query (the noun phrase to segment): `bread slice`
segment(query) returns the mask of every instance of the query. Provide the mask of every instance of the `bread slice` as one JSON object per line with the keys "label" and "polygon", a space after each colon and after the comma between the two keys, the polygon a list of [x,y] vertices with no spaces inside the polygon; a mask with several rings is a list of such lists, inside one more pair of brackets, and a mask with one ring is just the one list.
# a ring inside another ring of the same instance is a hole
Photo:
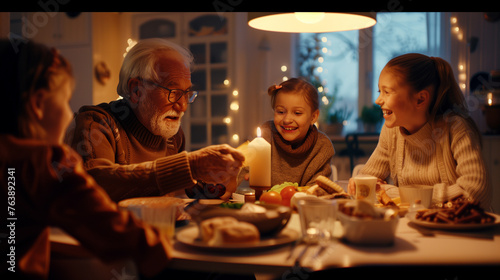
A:
{"label": "bread slice", "polygon": [[326,177],[322,175],[319,175],[315,180],[316,184],[317,184],[329,194],[338,193],[345,193],[344,189],[334,182],[330,180]]}

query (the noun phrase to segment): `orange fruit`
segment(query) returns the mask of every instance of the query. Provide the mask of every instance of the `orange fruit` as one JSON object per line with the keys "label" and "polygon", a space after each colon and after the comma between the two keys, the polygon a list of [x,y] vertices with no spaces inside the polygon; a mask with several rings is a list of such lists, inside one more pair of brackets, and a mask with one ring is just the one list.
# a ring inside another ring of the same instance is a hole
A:
{"label": "orange fruit", "polygon": [[269,204],[281,204],[282,199],[281,194],[275,191],[269,191],[267,192],[263,192],[259,200],[261,202],[263,202]]}

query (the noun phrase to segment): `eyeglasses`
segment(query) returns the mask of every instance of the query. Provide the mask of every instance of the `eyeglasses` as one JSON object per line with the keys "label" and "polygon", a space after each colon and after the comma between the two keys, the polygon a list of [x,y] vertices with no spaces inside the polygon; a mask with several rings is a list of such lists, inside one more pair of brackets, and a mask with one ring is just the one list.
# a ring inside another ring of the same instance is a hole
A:
{"label": "eyeglasses", "polygon": [[168,97],[167,97],[169,102],[174,103],[180,100],[183,96],[187,96],[187,101],[189,104],[193,103],[199,92],[191,90],[186,91],[179,89],[170,89],[166,87],[160,85],[151,81],[144,80],[147,82],[157,87],[164,89],[168,91]]}

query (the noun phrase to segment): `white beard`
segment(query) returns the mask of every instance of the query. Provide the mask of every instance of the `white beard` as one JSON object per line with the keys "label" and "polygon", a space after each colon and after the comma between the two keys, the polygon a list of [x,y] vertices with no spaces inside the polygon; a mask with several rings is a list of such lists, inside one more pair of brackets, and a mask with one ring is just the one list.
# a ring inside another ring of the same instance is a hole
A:
{"label": "white beard", "polygon": [[[166,140],[172,137],[178,132],[184,112],[179,112],[173,109],[170,110],[162,114],[160,114],[156,105],[151,102],[151,99],[148,98],[143,101],[143,107],[139,105],[138,110],[141,115],[145,117],[146,120],[149,120],[149,128],[154,135],[162,136]],[[167,116],[172,116],[179,118],[175,121],[170,119],[166,119]]]}
{"label": "white beard", "polygon": [[[184,113],[176,111],[172,109],[159,116],[158,112],[154,112],[154,113],[150,120],[150,124],[153,134],[162,136],[166,140],[174,136],[178,131],[181,123],[181,119]],[[170,120],[166,120],[166,116],[175,116],[179,117],[177,121]]]}

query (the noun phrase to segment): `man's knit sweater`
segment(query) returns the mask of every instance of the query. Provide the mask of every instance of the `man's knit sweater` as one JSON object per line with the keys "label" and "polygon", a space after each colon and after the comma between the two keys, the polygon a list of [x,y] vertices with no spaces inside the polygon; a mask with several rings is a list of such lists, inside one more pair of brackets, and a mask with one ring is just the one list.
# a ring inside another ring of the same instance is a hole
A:
{"label": "man's knit sweater", "polygon": [[108,193],[114,201],[132,197],[162,195],[194,185],[186,152],[184,151],[185,141],[182,129],[175,135],[167,141],[161,137],[153,134],[141,124],[125,100],[120,100],[93,106],[85,106],[80,109],[75,119],[74,134],[70,144],[83,158],[85,168]]}
{"label": "man's knit sweater", "polygon": [[403,129],[399,127],[391,128],[383,127],[377,147],[361,171],[361,173],[375,176],[384,179],[390,177],[394,185],[399,186],[417,184],[435,186],[433,194],[433,200],[443,201],[461,194],[472,197],[480,202],[482,207],[486,209],[490,207],[492,191],[490,187],[487,173],[481,153],[480,135],[475,135],[467,122],[462,117],[454,116],[439,125],[432,126],[429,122],[417,132],[410,135],[406,134]]}
{"label": "man's knit sweater", "polygon": [[332,143],[330,139],[313,125],[309,131],[304,142],[297,147],[289,143],[283,139],[276,129],[272,120],[265,123],[262,128],[262,137],[271,144],[271,157],[272,167],[271,180],[272,186],[286,182],[290,182],[297,183],[301,186],[312,185],[317,176],[323,175],[329,178],[332,173],[330,163],[335,151]]}

